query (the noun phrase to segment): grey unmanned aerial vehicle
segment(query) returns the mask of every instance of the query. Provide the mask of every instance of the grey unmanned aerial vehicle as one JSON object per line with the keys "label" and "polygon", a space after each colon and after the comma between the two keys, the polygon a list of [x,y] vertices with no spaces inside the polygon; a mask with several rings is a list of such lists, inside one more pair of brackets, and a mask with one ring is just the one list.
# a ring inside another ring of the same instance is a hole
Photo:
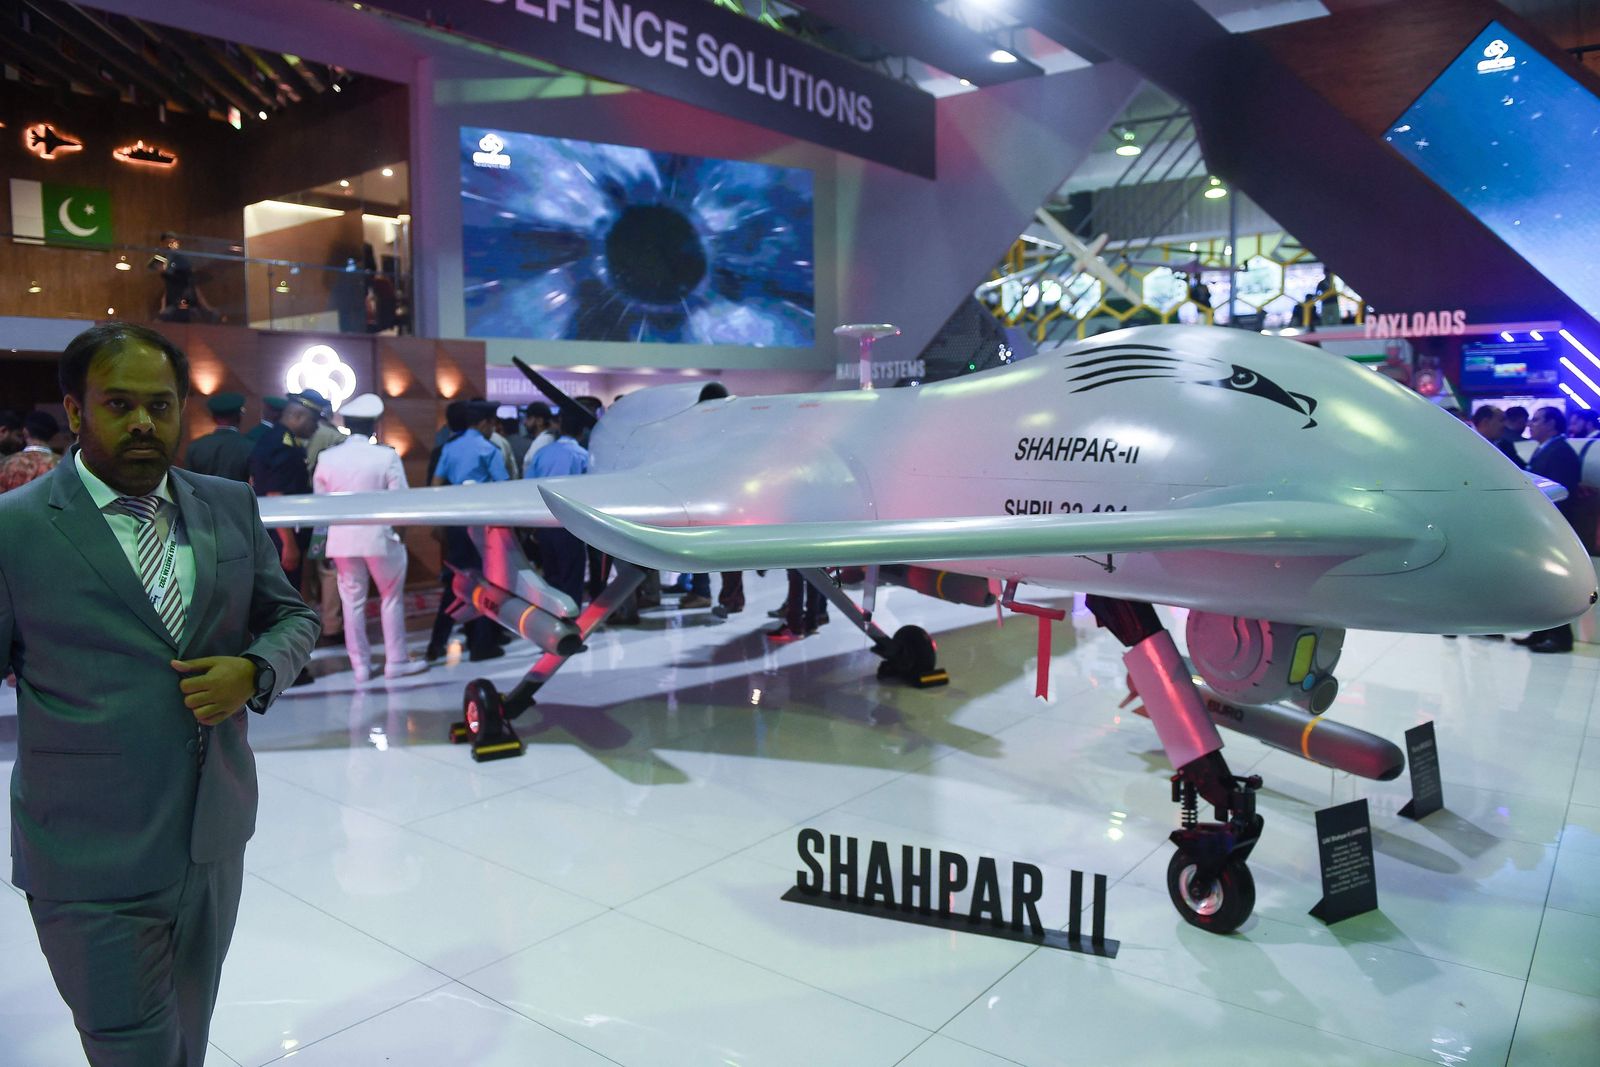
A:
{"label": "grey unmanned aerial vehicle", "polygon": [[[343,523],[479,525],[485,571],[455,577],[463,611],[481,612],[534,641],[546,652],[503,700],[485,680],[468,686],[467,717],[483,749],[522,750],[507,722],[641,579],[628,565],[584,611],[533,573],[507,527],[559,525],[630,565],[690,571],[799,567],[868,634],[889,670],[913,680],[937,678],[931,641],[917,626],[886,636],[870,619],[877,565],[930,566],[1002,585],[1009,603],[1021,585],[1076,589],[1125,647],[1128,672],[1174,768],[1174,796],[1184,809],[1168,880],[1175,906],[1192,925],[1228,933],[1251,914],[1255,889],[1245,862],[1263,827],[1254,802],[1260,779],[1232,775],[1208,704],[1291,713],[1313,725],[1338,692],[1333,674],[1346,628],[1461,634],[1543,629],[1580,616],[1597,598],[1588,555],[1550,501],[1560,488],[1536,483],[1452,416],[1370,369],[1289,341],[1214,327],[1151,326],[1125,329],[1041,353],[1021,363],[919,388],[700,400],[698,383],[643,390],[618,401],[592,431],[593,474],[577,478],[261,501],[264,520],[275,526]],[[1185,661],[1151,604],[1190,608]],[[825,570],[865,565],[869,578],[862,611]],[[1199,821],[1200,801],[1216,808],[1216,822]],[[1399,771],[1350,768],[1380,778]]]}

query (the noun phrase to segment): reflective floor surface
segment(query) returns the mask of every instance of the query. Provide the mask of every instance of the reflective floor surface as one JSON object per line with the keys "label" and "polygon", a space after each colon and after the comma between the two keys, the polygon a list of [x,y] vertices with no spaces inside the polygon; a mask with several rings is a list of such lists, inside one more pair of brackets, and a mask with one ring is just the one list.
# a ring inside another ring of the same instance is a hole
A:
{"label": "reflective floor surface", "polygon": [[[1118,707],[1126,692],[1118,645],[1081,612],[1055,630],[1049,700],[1034,698],[1034,623],[890,590],[878,604],[886,628],[916,621],[934,633],[953,684],[923,692],[877,681],[863,641],[840,617],[802,643],[768,648],[765,611],[784,597],[779,576],[749,577],[751,609],[723,622],[707,612],[647,612],[642,626],[601,631],[520,722],[527,755],[479,765],[445,739],[467,681],[481,673],[508,689],[533,660],[522,644],[484,671],[460,661],[390,687],[357,691],[340,650],[318,651],[316,685],[292,691],[251,727],[261,775],[260,828],[248,851],[244,902],[214,1024],[212,1065],[715,1065],[994,1067],[1007,1064],[1594,1064],[1600,1033],[1600,721],[1592,715],[1600,654],[1536,657],[1506,642],[1364,633],[1349,636],[1334,715],[1400,742],[1407,726],[1436,721],[1447,809],[1419,823],[1397,817],[1409,784],[1354,779],[1227,734],[1233,769],[1263,774],[1266,833],[1253,858],[1258,910],[1237,935],[1219,938],[1184,925],[1166,897],[1170,774],[1149,723]],[[1037,863],[1044,871],[1043,921],[1065,926],[1069,869],[1108,875],[1107,933],[1122,944],[1113,960],[786,903],[800,827],[883,842]],[[0,1062],[35,1067],[83,1062],[70,1021],[52,986],[19,893],[0,891]],[[1320,897],[1314,811],[1363,796],[1371,803],[1381,910],[1328,927],[1306,914]],[[14,694],[0,694],[0,770],[15,757]]]}

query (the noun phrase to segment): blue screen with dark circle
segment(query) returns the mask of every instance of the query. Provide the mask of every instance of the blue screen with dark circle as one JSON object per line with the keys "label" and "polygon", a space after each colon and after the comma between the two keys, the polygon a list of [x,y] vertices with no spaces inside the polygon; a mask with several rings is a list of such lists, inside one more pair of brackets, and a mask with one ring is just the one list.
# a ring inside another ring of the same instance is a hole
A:
{"label": "blue screen with dark circle", "polygon": [[659,152],[639,148],[464,126],[460,132],[466,332],[475,337],[757,346],[811,346],[814,339],[812,174],[807,170]]}
{"label": "blue screen with dark circle", "polygon": [[1386,132],[1386,139],[1405,157],[1495,232],[1500,238],[1592,316],[1600,312],[1600,99],[1498,23],[1493,21]]}

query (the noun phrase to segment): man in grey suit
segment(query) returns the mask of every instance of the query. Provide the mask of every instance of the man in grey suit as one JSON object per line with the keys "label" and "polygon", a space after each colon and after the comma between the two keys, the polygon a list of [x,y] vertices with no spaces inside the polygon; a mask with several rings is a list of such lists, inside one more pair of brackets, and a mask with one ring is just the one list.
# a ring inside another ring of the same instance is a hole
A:
{"label": "man in grey suit", "polygon": [[62,353],[60,375],[68,418],[80,444],[52,473],[0,499],[0,672],[15,670],[18,688],[17,758],[11,782],[13,882],[27,894],[38,937],[61,995],[71,1009],[90,1063],[100,1067],[197,1067],[204,1062],[210,1018],[241,895],[244,846],[254,829],[257,787],[245,708],[261,712],[304,667],[318,634],[316,618],[286,581],[247,484],[173,469],[189,375],[184,354],[155,331],[112,322],[81,333]]}

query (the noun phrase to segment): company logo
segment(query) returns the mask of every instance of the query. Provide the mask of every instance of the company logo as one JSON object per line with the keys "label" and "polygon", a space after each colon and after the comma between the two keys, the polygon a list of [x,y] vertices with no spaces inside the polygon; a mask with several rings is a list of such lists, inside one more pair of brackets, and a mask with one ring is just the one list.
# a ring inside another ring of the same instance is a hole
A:
{"label": "company logo", "polygon": [[337,352],[327,344],[309,346],[301,355],[300,360],[289,368],[285,378],[285,387],[288,392],[300,392],[308,389],[315,390],[327,399],[335,411],[355,393],[355,376],[353,370],[342,362]]}
{"label": "company logo", "polygon": [[[1146,380],[1175,380],[1185,384],[1206,386],[1251,395],[1273,402],[1306,417],[1305,429],[1318,425],[1312,416],[1319,402],[1312,396],[1286,389],[1268,377],[1249,368],[1210,357],[1180,357],[1161,346],[1125,343],[1085,349],[1072,353],[1067,369],[1074,373],[1068,380],[1075,385],[1072,393],[1082,393],[1127,382]],[[1119,455],[1115,441],[1109,441],[1110,449],[1099,448],[1100,458]],[[1136,448],[1130,458],[1123,458],[1122,462],[1137,462]],[[1070,457],[1077,459],[1080,451],[1074,446]]]}
{"label": "company logo", "polygon": [[480,150],[472,153],[472,160],[475,166],[494,169],[507,169],[510,165],[511,159],[501,151],[505,146],[504,140],[494,133],[489,131],[478,142]]}
{"label": "company logo", "polygon": [[1511,69],[1516,65],[1515,57],[1509,55],[1509,45],[1503,40],[1497,38],[1489,43],[1484,49],[1483,53],[1486,58],[1479,62],[1476,68],[1478,73],[1482,74],[1499,72]]}

